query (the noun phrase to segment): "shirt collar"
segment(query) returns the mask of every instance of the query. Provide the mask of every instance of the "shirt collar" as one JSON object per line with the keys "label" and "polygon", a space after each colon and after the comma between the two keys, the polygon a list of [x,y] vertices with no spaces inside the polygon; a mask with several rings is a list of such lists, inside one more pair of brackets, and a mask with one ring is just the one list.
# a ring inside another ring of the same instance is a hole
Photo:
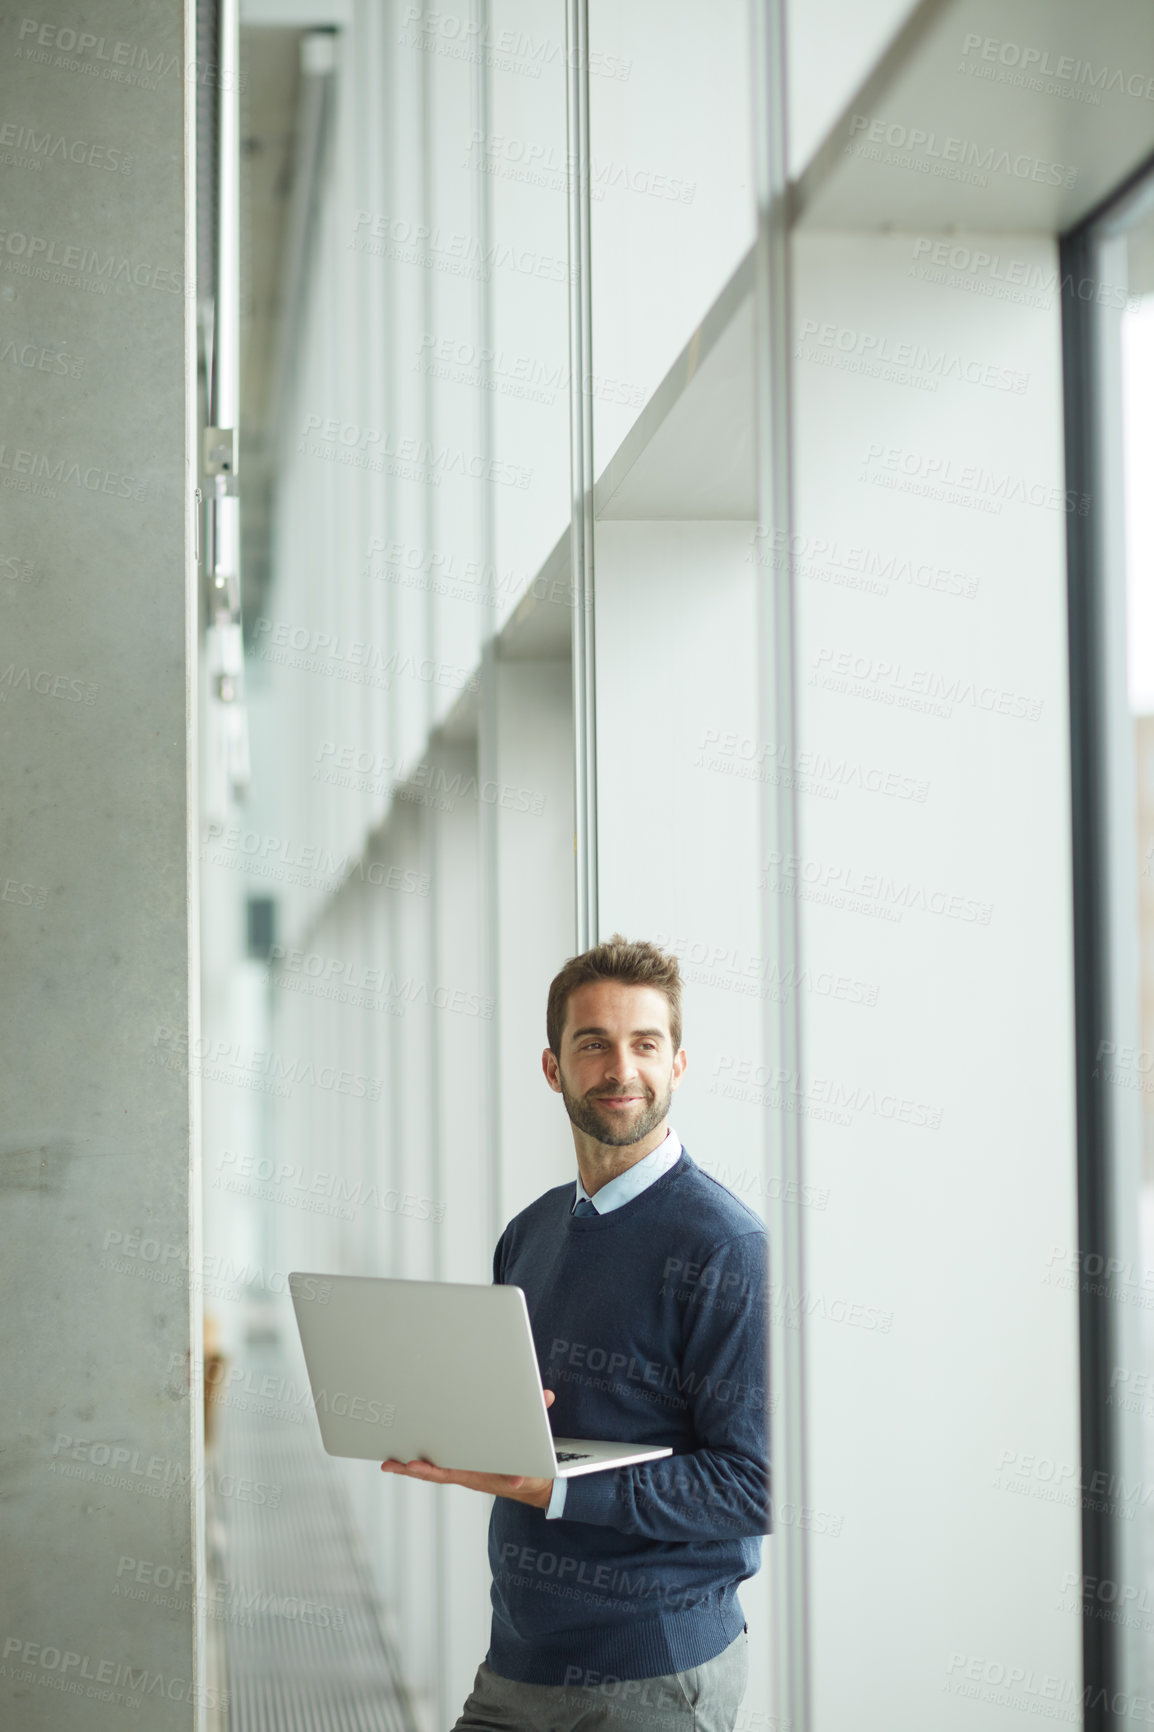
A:
{"label": "shirt collar", "polygon": [[605,1214],[630,1201],[646,1189],[674,1165],[682,1153],[682,1146],[676,1132],[671,1128],[662,1143],[639,1161],[601,1188],[593,1198],[589,1198],[579,1174],[576,1181],[572,1210],[582,1198],[587,1198],[599,1214]]}

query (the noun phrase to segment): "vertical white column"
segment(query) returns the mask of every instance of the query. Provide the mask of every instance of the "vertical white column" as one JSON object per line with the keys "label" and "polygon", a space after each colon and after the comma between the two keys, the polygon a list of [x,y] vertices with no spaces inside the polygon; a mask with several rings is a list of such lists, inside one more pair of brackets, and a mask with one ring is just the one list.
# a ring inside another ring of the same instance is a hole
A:
{"label": "vertical white column", "polygon": [[[572,716],[568,661],[496,661],[496,789],[512,791],[508,805],[496,802],[497,939],[501,990],[498,1009],[497,1056],[501,1131],[499,1229],[547,1188],[573,1174],[572,1144],[564,1112],[542,1077],[540,1056],[545,1044],[545,1006],[549,981],[574,950]],[[529,809],[518,809],[517,792],[526,794]]]}
{"label": "vertical white column", "polygon": [[[480,966],[478,817],[481,797],[474,740],[439,745],[430,756],[433,773],[430,791],[430,872],[433,883],[435,1030],[442,1092],[435,1182],[429,1187],[439,1219],[433,1227],[433,1268],[439,1279],[484,1283],[492,1279],[481,1097],[481,1069],[493,1007],[482,991]],[[472,1685],[475,1671],[488,1646],[490,1614],[486,1540],[490,1501],[460,1489],[449,1489],[440,1500],[436,1592],[440,1638],[435,1725],[452,1726]]]}
{"label": "vertical white column", "polygon": [[[404,1011],[396,1029],[399,1053],[398,1137],[394,1167],[396,1192],[402,1197],[427,1195],[436,1114],[430,1083],[433,1067],[436,1011],[431,1001],[432,984],[429,979],[430,895],[405,895],[405,906],[396,917],[392,968]],[[417,1713],[431,1729],[436,1690],[439,1631],[436,1573],[436,1489],[414,1483],[397,1482],[399,1565],[397,1614],[402,1634],[407,1679]],[[427,814],[420,806],[402,800],[395,809],[389,826],[390,860],[428,885]],[[391,1273],[414,1280],[433,1277],[433,1238],[438,1226],[398,1208],[394,1218],[395,1266]]]}

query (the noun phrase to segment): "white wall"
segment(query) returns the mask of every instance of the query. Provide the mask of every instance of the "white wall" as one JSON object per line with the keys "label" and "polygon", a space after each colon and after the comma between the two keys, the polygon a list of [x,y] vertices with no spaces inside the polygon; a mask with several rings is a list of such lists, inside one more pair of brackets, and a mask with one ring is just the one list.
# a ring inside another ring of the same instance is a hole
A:
{"label": "white wall", "polygon": [[490,0],[488,53],[489,109],[487,126],[475,115],[465,156],[466,169],[488,201],[491,391],[494,480],[491,490],[497,623],[503,623],[569,521],[569,273],[567,231],[568,193],[566,115],[565,7],[560,0]]}
{"label": "white wall", "polygon": [[[1065,1572],[1080,1569],[1080,1511],[1076,1494],[1052,1500],[1046,1462],[1077,1470],[1079,1450],[1077,1294],[1049,1284],[1055,1250],[1076,1242],[1060,309],[1004,303],[910,276],[918,237],[801,236],[795,245],[800,743],[844,783],[844,764],[860,764],[866,783],[803,802],[801,862],[768,863],[781,893],[800,897],[804,952],[878,988],[875,1008],[805,996],[806,1085],[838,1091],[848,1124],[807,1116],[808,1176],[829,1191],[829,1208],[807,1212],[807,1292],[865,1300],[886,1323],[810,1327],[808,1370],[812,1498],[843,1521],[837,1545],[813,1545],[816,1724],[982,1726],[1016,1725],[1019,1709],[962,1700],[956,1656],[988,1658],[1080,1683],[1081,1624],[1056,1609]],[[863,334],[928,352],[880,374],[862,369]],[[996,247],[1045,271],[1054,268],[1054,245],[1032,236],[1001,236]],[[894,1608],[901,1606],[902,1666],[894,1665]]]}
{"label": "white wall", "polygon": [[[497,1078],[499,1139],[496,1174],[497,1230],[544,1191],[573,1174],[572,1140],[561,1105],[544,1080],[540,1058],[545,1045],[545,1006],[549,983],[567,957],[575,953],[572,818],[572,712],[568,661],[497,661],[495,718],[501,781],[515,796],[507,810],[498,806],[495,875],[498,955],[496,989]],[[525,792],[530,810],[519,810],[518,792]]]}
{"label": "white wall", "polygon": [[755,219],[752,179],[749,8],[745,0],[727,0],[705,9],[688,0],[636,0],[628,7],[592,0],[589,11],[593,343],[592,390],[596,469],[600,472],[754,238]]}

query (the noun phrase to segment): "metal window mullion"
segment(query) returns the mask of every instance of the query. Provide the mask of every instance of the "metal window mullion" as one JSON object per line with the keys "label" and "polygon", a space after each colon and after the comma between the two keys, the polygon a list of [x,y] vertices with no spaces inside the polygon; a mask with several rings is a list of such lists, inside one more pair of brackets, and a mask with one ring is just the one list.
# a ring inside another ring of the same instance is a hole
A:
{"label": "metal window mullion", "polygon": [[[445,1197],[442,1092],[445,1074],[441,1021],[433,1008],[431,984],[442,977],[439,967],[444,913],[439,867],[444,843],[444,820],[431,806],[417,809],[420,853],[429,888],[423,915],[426,926],[424,937],[425,963],[431,994],[426,1008],[428,1133],[432,1196]],[[434,80],[434,57],[425,53],[420,57],[419,100],[421,221],[433,232],[436,202]],[[444,1594],[450,1571],[448,1511],[440,1497],[433,1504],[434,1587],[439,1598]],[[450,1648],[446,1620],[438,1618],[434,1636],[440,1710],[448,1709],[445,1691],[449,1670]],[[425,371],[422,384],[423,434],[431,450],[436,448],[437,410],[436,384],[430,370]],[[425,615],[425,654],[433,660],[437,656],[438,604],[436,584],[428,585]],[[426,551],[438,545],[435,489],[426,486],[422,502],[422,533]],[[433,272],[426,270],[422,284],[422,322],[425,333],[433,332],[435,307]],[[436,687],[429,683],[424,721],[428,752],[435,752],[434,736]],[[434,1237],[433,1279],[444,1280],[443,1234]]]}
{"label": "metal window mullion", "polygon": [[568,201],[570,465],[571,471],[570,557],[573,598],[572,684],[574,721],[576,946],[581,951],[598,941],[595,613],[593,493],[593,400],[584,383],[591,371],[592,339],[592,288],[590,266],[591,204],[588,21],[588,0],[566,0]]}
{"label": "metal window mullion", "polygon": [[[1071,832],[1079,1270],[1091,1254],[1107,1259],[1113,1250],[1110,1197],[1113,1155],[1108,1087],[1101,1079],[1096,1058],[1103,1035],[1114,1033],[1111,1020],[1110,825],[1108,726],[1104,674],[1105,513],[1101,357],[1097,350],[1095,309],[1069,294],[1063,300],[1063,375],[1066,487],[1092,501],[1092,512],[1067,516],[1071,782]],[[1114,1302],[1092,1282],[1079,1280],[1080,1439],[1082,1485],[1097,1471],[1112,1472],[1117,1464],[1118,1428],[1106,1381],[1108,1368],[1119,1360]],[[1118,1580],[1117,1533],[1104,1499],[1082,1499],[1081,1524],[1082,1566],[1085,1579]],[[1108,1620],[1089,1618],[1083,1622],[1083,1683],[1111,1695],[1119,1683],[1120,1633]],[[1061,282],[1091,282],[1100,266],[1092,230],[1064,238],[1059,255]],[[1113,1721],[1107,1700],[1090,1698],[1084,1715],[1085,1732],[1103,1732]]]}
{"label": "metal window mullion", "polygon": [[[754,138],[758,217],[755,248],[759,543],[764,548],[787,550],[779,560],[772,552],[758,568],[759,718],[763,738],[775,740],[786,764],[796,763],[797,733],[795,575],[791,557],[793,513],[790,214],[786,119],[785,0],[753,0]],[[805,1306],[790,1307],[788,1295],[804,1293],[804,1243],[800,1209],[784,1199],[803,1196],[804,1150],[801,1115],[767,1106],[763,1126],[764,1160],[776,1183],[767,1186],[770,1269],[769,1387],[776,1396],[770,1412],[773,1535],[766,1548],[772,1606],[770,1678],[777,1724],[807,1732],[811,1722],[808,1536],[801,1522],[782,1523],[781,1510],[806,1508]],[[802,1071],[801,1017],[797,983],[802,976],[798,901],[771,888],[767,864],[763,877],[761,916],[765,953],[775,958],[782,979],[794,983],[777,1004],[767,999],[762,1041],[768,1073],[800,1078]],[[798,853],[798,811],[794,777],[764,783],[760,800],[763,861]]]}
{"label": "metal window mullion", "polygon": [[[501,999],[498,874],[498,812],[494,803],[478,802],[478,869],[480,912],[480,974],[482,993],[490,1002],[492,1015],[482,1021],[483,1156],[487,1178],[487,1246],[494,1245],[505,1223],[503,1204],[500,1065]],[[477,730],[477,770],[479,787],[498,782],[497,591],[495,583],[484,583],[479,636],[480,672]],[[494,327],[493,299],[489,274],[483,271],[478,277],[476,309],[480,378],[477,427],[479,450],[487,463],[496,456],[491,380]],[[496,574],[496,534],[492,488],[481,488],[478,533],[482,571]],[[489,55],[476,56],[473,94],[475,128],[481,138],[489,137],[491,104]],[[477,240],[483,257],[489,256],[493,227],[490,176],[476,175],[474,213]],[[488,0],[472,0],[479,42],[488,42],[490,25]]]}

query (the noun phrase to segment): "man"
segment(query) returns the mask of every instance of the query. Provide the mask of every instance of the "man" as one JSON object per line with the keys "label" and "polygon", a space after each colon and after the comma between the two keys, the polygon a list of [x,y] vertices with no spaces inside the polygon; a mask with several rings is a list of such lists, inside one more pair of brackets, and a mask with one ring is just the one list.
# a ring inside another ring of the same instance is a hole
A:
{"label": "man", "polygon": [[731,1732],[746,1683],[746,1633],[735,1589],[760,1565],[760,1536],[770,1530],[766,1431],[765,1232],[757,1216],[693,1162],[667,1123],[672,1096],[685,1074],[678,963],[652,945],[615,936],[565,964],[549,989],[544,1070],[548,1085],[563,1098],[575,1143],[578,1181],[550,1190],[508,1224],[495,1250],[494,1279],[525,1291],[545,1392],[558,1435],[672,1446],[671,1458],[556,1481],[444,1470],[425,1462],[385,1462],[384,1470],[494,1494],[489,1540],[493,1612],[491,1643],[456,1732],[562,1732],[579,1727]]}

